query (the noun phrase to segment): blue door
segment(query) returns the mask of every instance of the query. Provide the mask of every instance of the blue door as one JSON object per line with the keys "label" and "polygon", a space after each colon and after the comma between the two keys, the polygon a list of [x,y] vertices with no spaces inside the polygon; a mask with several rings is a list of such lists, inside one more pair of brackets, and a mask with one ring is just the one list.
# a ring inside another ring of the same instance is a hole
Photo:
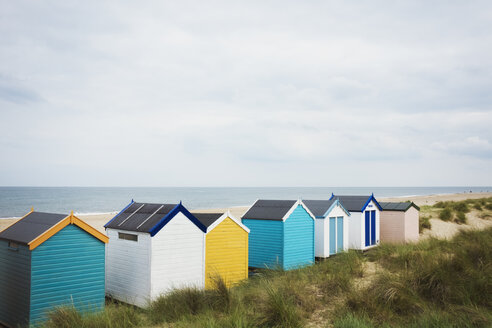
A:
{"label": "blue door", "polygon": [[371,212],[371,245],[375,245],[376,243],[376,211],[374,210],[372,211]]}
{"label": "blue door", "polygon": [[334,217],[330,217],[329,220],[329,254],[332,255],[336,253],[336,218]]}
{"label": "blue door", "polygon": [[365,211],[365,246],[370,246],[370,213],[369,211]]}
{"label": "blue door", "polygon": [[343,217],[338,217],[337,220],[337,252],[342,252],[343,250]]}

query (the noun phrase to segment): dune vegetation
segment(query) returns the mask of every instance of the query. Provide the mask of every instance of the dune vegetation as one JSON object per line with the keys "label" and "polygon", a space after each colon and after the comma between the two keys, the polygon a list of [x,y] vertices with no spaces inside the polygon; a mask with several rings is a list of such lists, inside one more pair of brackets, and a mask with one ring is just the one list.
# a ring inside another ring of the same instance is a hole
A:
{"label": "dune vegetation", "polygon": [[364,253],[350,251],[319,262],[312,266],[290,271],[274,270],[259,270],[248,280],[230,289],[221,280],[217,280],[215,289],[206,291],[195,289],[177,290],[155,301],[145,310],[109,301],[104,312],[82,315],[70,308],[60,308],[51,313],[45,327],[258,327],[335,327],[339,328],[358,327],[491,327],[492,321],[492,228],[479,231],[462,231],[451,240],[427,239],[416,244],[398,245],[385,244]]}

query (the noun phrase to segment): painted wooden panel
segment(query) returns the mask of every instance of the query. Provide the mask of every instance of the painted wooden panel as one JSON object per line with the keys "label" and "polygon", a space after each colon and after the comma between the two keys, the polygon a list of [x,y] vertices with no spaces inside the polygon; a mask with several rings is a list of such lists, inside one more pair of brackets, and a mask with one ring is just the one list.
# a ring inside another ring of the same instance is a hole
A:
{"label": "painted wooden panel", "polygon": [[329,235],[328,221],[324,218],[316,218],[315,225],[315,257],[325,257],[329,256],[328,233]]}
{"label": "painted wooden panel", "polygon": [[23,325],[27,323],[29,319],[30,283],[30,273],[31,255],[28,246],[22,245],[18,245],[17,250],[9,249],[9,243],[5,240],[0,240],[0,321],[14,327],[18,325]]}
{"label": "painted wooden panel", "polygon": [[344,223],[344,218],[342,217],[337,217],[337,253],[340,252],[342,252],[344,249]]}
{"label": "painted wooden panel", "polygon": [[[106,252],[106,294],[114,299],[141,307],[147,306],[151,297],[150,292],[150,265],[151,239],[150,234],[146,233],[131,232],[120,230],[108,229],[107,232],[109,239]],[[139,237],[136,242],[131,240],[119,239],[118,232],[135,234]]]}
{"label": "painted wooden panel", "polygon": [[287,270],[312,264],[314,263],[314,221],[305,209],[300,205],[291,213],[291,214],[284,223],[284,239],[283,243],[284,247],[284,257],[283,268]]}
{"label": "painted wooden panel", "polygon": [[205,234],[192,222],[182,213],[177,213],[155,236],[151,238],[152,251],[151,252],[151,297],[153,301],[162,294],[166,293],[175,288],[193,287],[204,288],[205,268]]}
{"label": "painted wooden panel", "polygon": [[419,238],[419,212],[416,208],[412,207],[405,212],[405,240],[406,242],[410,242],[417,241]]}
{"label": "painted wooden panel", "polygon": [[219,275],[224,280],[229,287],[242,280],[248,278],[248,233],[235,222],[229,218],[225,218],[222,222],[206,235],[206,249],[205,278],[205,288],[213,288],[214,284],[213,279]]}
{"label": "painted wooden panel", "polygon": [[371,245],[375,245],[376,243],[376,211],[372,210],[371,213]]}
{"label": "painted wooden panel", "polygon": [[242,219],[242,223],[250,229],[248,245],[249,249],[248,263],[250,267],[263,268],[273,268],[277,266],[283,266],[283,221],[261,220]]}
{"label": "painted wooden panel", "polygon": [[35,324],[45,319],[46,312],[56,306],[73,304],[80,312],[100,310],[104,307],[105,273],[105,244],[81,229],[70,224],[31,252],[31,291],[30,320],[31,324]]}
{"label": "painted wooden panel", "polygon": [[329,219],[330,239],[330,255],[332,255],[336,253],[336,218],[334,217],[330,217]]}
{"label": "painted wooden panel", "polygon": [[365,230],[365,246],[370,246],[370,211],[366,211],[364,212],[365,220],[365,226],[364,224]]}

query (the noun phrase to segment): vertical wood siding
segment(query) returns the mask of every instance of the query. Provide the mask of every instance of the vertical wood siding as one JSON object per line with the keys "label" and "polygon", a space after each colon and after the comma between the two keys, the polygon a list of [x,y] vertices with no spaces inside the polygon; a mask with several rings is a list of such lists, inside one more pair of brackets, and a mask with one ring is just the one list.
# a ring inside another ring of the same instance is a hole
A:
{"label": "vertical wood siding", "polygon": [[[107,232],[109,239],[107,246],[106,269],[106,293],[113,298],[131,304],[141,307],[146,307],[151,297],[150,292],[150,264],[151,242],[150,234],[125,231],[121,230],[108,229]],[[118,234],[119,232],[135,234],[139,237],[137,242],[129,240],[119,239]]]}
{"label": "vertical wood siding", "polygon": [[12,250],[8,248],[8,241],[4,240],[0,240],[0,321],[13,327],[22,326],[28,323],[29,317],[30,281],[30,263],[31,255],[28,246],[22,245],[16,250]]}
{"label": "vertical wood siding", "polygon": [[197,226],[181,213],[177,213],[155,236],[151,238],[152,249],[151,256],[151,298],[154,299],[161,295],[175,288],[193,287],[204,288],[205,268],[205,234]]}
{"label": "vertical wood siding", "polygon": [[206,255],[205,278],[205,288],[213,288],[214,284],[213,279],[218,276],[222,277],[228,287],[248,277],[248,233],[230,218],[227,218],[206,235]]}
{"label": "vertical wood siding", "polygon": [[283,244],[284,250],[284,257],[283,268],[287,270],[308,265],[314,263],[314,221],[303,207],[300,204],[287,219],[284,223],[284,240]]}
{"label": "vertical wood siding", "polygon": [[99,310],[104,307],[105,271],[105,244],[76,226],[70,224],[31,252],[31,291],[30,320],[31,324],[36,324],[45,319],[45,314],[56,306],[73,304],[81,312]]}
{"label": "vertical wood siding", "polygon": [[315,225],[315,257],[329,257],[329,244],[328,246],[329,238],[329,233],[328,220],[325,218],[316,218]]}
{"label": "vertical wood siding", "polygon": [[249,252],[248,261],[250,267],[263,268],[274,268],[279,265],[283,267],[283,221],[243,219],[242,223],[250,229],[248,246],[249,244]]}

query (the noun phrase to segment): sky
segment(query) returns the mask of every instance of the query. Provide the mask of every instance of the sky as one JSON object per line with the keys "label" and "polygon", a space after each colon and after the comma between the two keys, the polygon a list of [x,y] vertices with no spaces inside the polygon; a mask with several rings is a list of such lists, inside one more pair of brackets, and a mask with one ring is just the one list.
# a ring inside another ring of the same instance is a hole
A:
{"label": "sky", "polygon": [[0,1],[0,185],[9,186],[488,186],[492,185],[492,2],[488,1],[68,1]]}

